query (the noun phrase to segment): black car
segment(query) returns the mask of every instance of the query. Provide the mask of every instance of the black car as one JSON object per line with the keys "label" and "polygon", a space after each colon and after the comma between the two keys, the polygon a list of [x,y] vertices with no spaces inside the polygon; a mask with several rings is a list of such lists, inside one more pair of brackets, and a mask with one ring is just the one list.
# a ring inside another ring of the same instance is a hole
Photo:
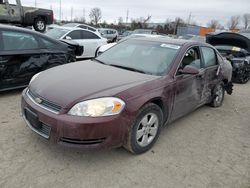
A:
{"label": "black car", "polygon": [[212,33],[207,35],[206,38],[206,42],[215,46],[220,53],[231,62],[233,69],[233,73],[232,78],[233,82],[240,83],[247,83],[250,79],[250,34],[248,33],[237,33],[227,32],[223,32],[221,33]]}
{"label": "black car", "polygon": [[72,62],[76,61],[76,55],[81,55],[83,51],[82,47],[72,41],[57,41],[37,32],[17,27],[11,26],[0,25],[0,91],[12,89],[21,88],[27,86],[32,76],[39,72],[55,66]]}

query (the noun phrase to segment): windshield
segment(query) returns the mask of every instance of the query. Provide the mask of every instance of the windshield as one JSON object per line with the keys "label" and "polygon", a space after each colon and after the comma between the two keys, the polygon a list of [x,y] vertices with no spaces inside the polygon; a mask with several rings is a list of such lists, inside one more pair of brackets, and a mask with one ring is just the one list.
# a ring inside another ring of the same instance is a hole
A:
{"label": "windshield", "polygon": [[59,39],[65,35],[69,30],[60,28],[56,28],[49,30],[44,34],[54,39]]}
{"label": "windshield", "polygon": [[116,45],[98,57],[97,60],[105,64],[120,67],[124,67],[131,70],[134,69],[134,71],[142,72],[147,74],[156,75],[163,75],[170,67],[177,53],[180,48],[180,46],[169,44],[157,42],[144,41],[136,40],[128,40]]}

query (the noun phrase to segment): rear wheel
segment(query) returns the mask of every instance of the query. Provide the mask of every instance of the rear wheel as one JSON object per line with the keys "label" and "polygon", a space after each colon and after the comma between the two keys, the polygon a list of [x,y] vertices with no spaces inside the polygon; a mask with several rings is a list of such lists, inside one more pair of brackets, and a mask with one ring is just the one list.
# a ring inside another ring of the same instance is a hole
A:
{"label": "rear wheel", "polygon": [[46,30],[46,24],[45,20],[41,18],[37,18],[36,20],[35,18],[34,25],[33,26],[36,31],[43,32]]}
{"label": "rear wheel", "polygon": [[243,84],[247,83],[250,79],[250,72],[246,71],[244,71],[240,77],[239,79],[239,83]]}
{"label": "rear wheel", "polygon": [[214,88],[212,92],[212,103],[211,101],[210,106],[215,107],[219,107],[223,104],[225,91],[223,82],[222,82],[218,84],[214,87]]}
{"label": "rear wheel", "polygon": [[128,136],[126,145],[124,147],[131,152],[136,154],[140,154],[145,152],[151,149],[154,144],[157,140],[159,136],[160,132],[163,122],[163,116],[162,111],[159,106],[156,105],[152,103],[149,103],[142,108],[138,114],[136,120],[134,124],[131,128]]}

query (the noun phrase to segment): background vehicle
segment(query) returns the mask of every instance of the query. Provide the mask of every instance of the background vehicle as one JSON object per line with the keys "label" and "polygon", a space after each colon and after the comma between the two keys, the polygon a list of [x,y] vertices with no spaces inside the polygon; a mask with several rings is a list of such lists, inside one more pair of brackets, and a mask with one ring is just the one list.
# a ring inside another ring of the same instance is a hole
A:
{"label": "background vehicle", "polygon": [[108,39],[108,42],[116,42],[118,38],[118,31],[114,29],[102,28],[101,28],[97,30],[99,31],[99,32],[103,37]]}
{"label": "background vehicle", "polygon": [[250,77],[250,34],[248,33],[239,33],[223,32],[221,33],[212,33],[207,35],[206,38],[206,42],[215,46],[220,53],[228,60],[230,61],[233,67],[233,81],[235,82],[242,83],[246,83],[249,81]]}
{"label": "background vehicle", "polygon": [[124,31],[121,35],[120,33],[117,40],[118,40],[118,41],[132,34],[133,31],[132,31],[126,30],[128,31]]}
{"label": "background vehicle", "polygon": [[0,25],[0,91],[5,90],[24,87],[27,86],[32,76],[37,73],[46,69],[60,65],[76,61],[76,56],[82,53],[83,49],[76,43],[69,41],[66,44],[66,41],[62,42],[54,40],[44,35],[34,31],[20,28],[12,26],[8,26]]}
{"label": "background vehicle", "polygon": [[89,30],[79,28],[69,27],[60,27],[49,30],[44,34],[54,39],[61,40],[63,39],[70,40],[77,42],[80,45],[84,47],[84,51],[82,55],[81,56],[77,56],[77,58],[88,58],[95,57],[97,52],[97,49],[101,46],[105,44],[107,44],[107,39],[104,38],[98,33],[93,32]]}
{"label": "background vehicle", "polygon": [[63,27],[76,27],[88,30],[95,32],[97,32],[99,31],[95,28],[86,24],[72,23],[66,23],[68,24],[64,24]]}
{"label": "background vehicle", "polygon": [[158,31],[149,29],[137,29],[133,31],[132,34],[145,34],[158,35]]}
{"label": "background vehicle", "polygon": [[[231,92],[227,86],[231,83],[232,68],[231,64],[223,59],[217,50],[208,44],[189,41],[175,40],[164,37],[159,38],[146,37],[142,38],[130,39],[118,44],[95,59],[63,66],[43,72],[35,76],[27,89],[23,91],[22,104],[22,113],[25,121],[32,130],[41,136],[54,142],[68,146],[89,149],[96,149],[123,146],[130,151],[137,154],[145,152],[152,148],[159,136],[162,126],[193,111],[204,104],[208,104],[214,107],[220,107],[223,103],[225,91]],[[49,106],[46,101],[50,101]]]}
{"label": "background vehicle", "polygon": [[[120,42],[122,42],[126,40],[134,38],[148,37],[152,37],[156,38],[159,37],[163,37],[170,38],[166,36],[157,35],[145,34],[130,34],[132,35],[127,35],[129,36],[122,38],[123,39],[119,40],[118,44]],[[103,45],[99,48],[98,49],[97,53],[96,55],[98,56],[110,48],[117,44],[117,42],[113,42],[115,43],[111,43]]]}
{"label": "background vehicle", "polygon": [[52,10],[44,9],[29,7],[22,6],[20,0],[16,0],[16,4],[9,4],[9,0],[4,0],[0,1],[0,22],[3,23],[8,23],[19,24],[26,27],[27,26],[33,26],[36,31],[43,32],[46,30],[46,25],[48,24],[52,24],[53,22],[53,12]]}

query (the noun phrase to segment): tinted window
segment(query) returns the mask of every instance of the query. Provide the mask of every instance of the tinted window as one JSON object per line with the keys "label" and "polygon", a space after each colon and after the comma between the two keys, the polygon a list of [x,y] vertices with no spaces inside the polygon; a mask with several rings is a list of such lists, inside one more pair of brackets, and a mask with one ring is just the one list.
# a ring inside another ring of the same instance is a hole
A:
{"label": "tinted window", "polygon": [[81,39],[82,37],[81,36],[81,32],[79,30],[75,30],[75,31],[70,32],[67,36],[71,37],[71,39]]}
{"label": "tinted window", "polygon": [[91,32],[85,31],[81,31],[83,35],[83,38],[86,39],[99,39],[99,37],[95,34]]}
{"label": "tinted window", "polygon": [[209,67],[217,64],[217,60],[215,52],[212,48],[205,47],[201,47],[202,52],[204,57],[204,61],[205,67]]}
{"label": "tinted window", "polygon": [[27,50],[38,49],[38,45],[39,47],[37,40],[31,35],[26,33],[7,31],[2,31],[2,35],[3,41],[4,50],[8,51],[9,50]]}

